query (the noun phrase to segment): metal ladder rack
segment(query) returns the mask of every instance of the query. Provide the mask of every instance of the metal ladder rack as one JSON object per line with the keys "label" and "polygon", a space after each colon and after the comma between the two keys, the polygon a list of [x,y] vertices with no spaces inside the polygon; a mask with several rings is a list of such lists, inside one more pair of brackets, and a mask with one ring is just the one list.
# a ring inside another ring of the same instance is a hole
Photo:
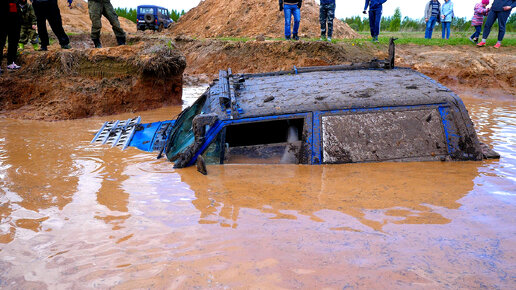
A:
{"label": "metal ladder rack", "polygon": [[122,150],[127,148],[133,136],[137,126],[142,121],[140,116],[126,120],[121,120],[111,121],[105,122],[101,128],[97,133],[91,142],[92,144],[95,143],[107,144],[112,145],[112,147],[118,146],[122,146]]}

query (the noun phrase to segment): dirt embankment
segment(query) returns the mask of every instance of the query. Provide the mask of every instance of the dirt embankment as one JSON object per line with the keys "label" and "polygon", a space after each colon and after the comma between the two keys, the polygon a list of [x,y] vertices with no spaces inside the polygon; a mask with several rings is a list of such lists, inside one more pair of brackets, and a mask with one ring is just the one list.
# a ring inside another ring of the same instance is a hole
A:
{"label": "dirt embankment", "polygon": [[184,56],[175,48],[166,42],[154,42],[150,43],[138,42],[132,45],[99,49],[52,50],[46,53],[35,53],[27,54],[19,58],[22,65],[21,70],[4,74],[0,79],[0,114],[9,117],[28,119],[58,120],[82,118],[97,115],[103,115],[156,108],[169,104],[180,104],[182,95],[182,76],[186,64]]}
{"label": "dirt embankment", "polygon": [[186,37],[176,37],[174,45],[186,54],[187,63],[186,74],[193,75],[205,74],[211,77],[218,74],[219,70],[230,68],[236,73],[253,73],[292,69],[294,65],[299,67],[343,64],[355,62],[365,62],[375,58],[377,51],[376,46],[368,44],[357,46],[344,43],[331,44],[327,42],[301,41],[254,41],[240,42],[209,39],[203,40],[196,40]]}
{"label": "dirt embankment", "polygon": [[[196,7],[192,9],[185,15],[181,17],[179,21],[170,31],[171,35],[183,35],[200,38],[229,37],[253,37],[261,35],[274,38],[282,38],[284,35],[284,13],[279,11],[279,2],[276,0],[271,1],[255,0],[204,0]],[[314,0],[305,0],[301,9],[301,20],[299,33],[301,37],[319,38],[320,34],[319,17],[319,4]],[[345,23],[339,19],[335,19],[334,24],[334,38],[355,38],[359,35]]]}
{"label": "dirt embankment", "polygon": [[507,47],[496,50],[492,48],[479,49],[475,47],[467,46],[449,46],[445,47],[407,45],[398,47],[398,61],[399,65],[408,66],[427,75],[458,92],[462,92],[511,100],[516,100],[516,47]]}

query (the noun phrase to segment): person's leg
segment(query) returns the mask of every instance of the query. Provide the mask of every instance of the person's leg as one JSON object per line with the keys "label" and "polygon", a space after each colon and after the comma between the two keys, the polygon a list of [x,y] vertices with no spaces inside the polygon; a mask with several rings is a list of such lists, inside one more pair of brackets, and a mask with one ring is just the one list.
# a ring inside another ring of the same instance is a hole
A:
{"label": "person's leg", "polygon": [[446,39],[449,39],[451,35],[451,22],[447,22],[447,34]]}
{"label": "person's leg", "polygon": [[382,8],[378,9],[377,9],[375,17],[375,36],[376,40],[377,40],[380,33],[380,29],[382,13]]}
{"label": "person's leg", "polygon": [[125,39],[126,35],[124,31],[121,27],[118,17],[112,5],[109,1],[103,1],[103,10],[102,14],[107,18],[111,25],[114,33],[118,40],[120,37]]}
{"label": "person's leg", "polygon": [[374,38],[375,21],[376,17],[375,16],[375,11],[373,10],[369,10],[369,17],[370,33],[373,38]]}
{"label": "person's leg", "polygon": [[29,40],[29,28],[24,25],[23,27],[22,25],[20,32],[20,36],[19,43],[23,45],[27,44],[27,43]]}
{"label": "person's leg", "polygon": [[62,20],[59,8],[56,0],[50,0],[48,1],[49,5],[49,9],[48,20],[50,26],[52,30],[56,36],[61,46],[67,46],[69,43],[69,38],[65,32],[62,25]]}
{"label": "person's leg", "polygon": [[431,32],[430,34],[431,28],[431,20],[429,19],[426,23],[425,35],[425,39],[430,39],[431,37]]}
{"label": "person's leg", "polygon": [[1,28],[0,29],[0,69],[1,67],[1,66],[3,58],[3,52],[6,42],[7,36],[7,32],[5,29],[5,27]]}
{"label": "person's leg", "polygon": [[297,5],[293,5],[295,6],[293,13],[294,19],[294,23],[293,34],[297,36],[298,34],[299,29],[300,25],[301,14],[300,13],[300,8],[297,7]]}
{"label": "person's leg", "polygon": [[445,39],[446,23],[447,22],[441,22],[442,32],[442,39]]}
{"label": "person's leg", "polygon": [[100,36],[102,25],[101,19],[103,7],[101,2],[95,1],[88,1],[88,6],[89,16],[92,23],[91,34],[90,33],[91,39],[96,40],[100,39]]}
{"label": "person's leg", "polygon": [[329,36],[327,37],[331,39],[333,34],[333,23],[335,15],[335,11],[336,5],[334,4],[330,4],[328,9],[327,16],[328,35]]}
{"label": "person's leg", "polygon": [[19,21],[15,21],[14,23],[10,23],[10,25],[8,28],[8,46],[7,63],[10,64],[15,63],[16,59],[17,52],[21,26]]}
{"label": "person's leg", "polygon": [[494,23],[497,18],[497,13],[493,11],[489,11],[484,27],[483,37],[482,38],[482,42],[486,42],[485,41],[488,37],[491,31],[491,29]]}
{"label": "person's leg", "polygon": [[322,4],[320,6],[320,13],[319,18],[321,30],[321,37],[322,39],[326,38],[327,32],[326,33],[327,23],[327,13],[328,11],[326,5]]}
{"label": "person's leg", "polygon": [[37,20],[37,28],[41,43],[41,47],[42,49],[46,49],[49,44],[49,40],[47,28],[46,23],[48,6],[48,2],[35,2],[34,1],[33,6]]}
{"label": "person's leg", "polygon": [[511,10],[507,11],[499,12],[498,17],[499,30],[498,37],[498,42],[501,43],[504,37],[506,30],[506,23],[511,13]]}
{"label": "person's leg", "polygon": [[290,39],[291,35],[291,20],[292,12],[290,8],[291,5],[284,5],[284,9],[285,25],[285,37],[286,39]]}
{"label": "person's leg", "polygon": [[478,39],[479,35],[480,37],[481,28],[482,26],[480,25],[478,26],[474,26],[475,30],[475,31],[470,37],[470,39]]}

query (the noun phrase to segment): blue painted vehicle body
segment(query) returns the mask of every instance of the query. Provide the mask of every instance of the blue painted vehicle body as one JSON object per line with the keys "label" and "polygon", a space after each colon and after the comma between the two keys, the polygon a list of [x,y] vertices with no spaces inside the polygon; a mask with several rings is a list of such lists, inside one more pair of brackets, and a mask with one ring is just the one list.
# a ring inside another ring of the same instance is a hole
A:
{"label": "blue painted vehicle body", "polygon": [[170,17],[169,11],[166,8],[154,5],[142,5],[137,7],[137,30],[156,30],[160,31],[164,28],[168,28],[172,25],[174,21]]}

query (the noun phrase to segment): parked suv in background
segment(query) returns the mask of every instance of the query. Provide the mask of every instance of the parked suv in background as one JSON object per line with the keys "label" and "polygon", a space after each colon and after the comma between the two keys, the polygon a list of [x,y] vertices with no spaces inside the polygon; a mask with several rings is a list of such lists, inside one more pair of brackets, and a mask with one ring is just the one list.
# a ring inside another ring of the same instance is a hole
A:
{"label": "parked suv in background", "polygon": [[153,30],[161,31],[165,28],[168,28],[172,25],[173,21],[170,17],[168,9],[161,7],[153,5],[143,5],[137,7],[137,30],[141,30],[143,31],[148,29]]}

